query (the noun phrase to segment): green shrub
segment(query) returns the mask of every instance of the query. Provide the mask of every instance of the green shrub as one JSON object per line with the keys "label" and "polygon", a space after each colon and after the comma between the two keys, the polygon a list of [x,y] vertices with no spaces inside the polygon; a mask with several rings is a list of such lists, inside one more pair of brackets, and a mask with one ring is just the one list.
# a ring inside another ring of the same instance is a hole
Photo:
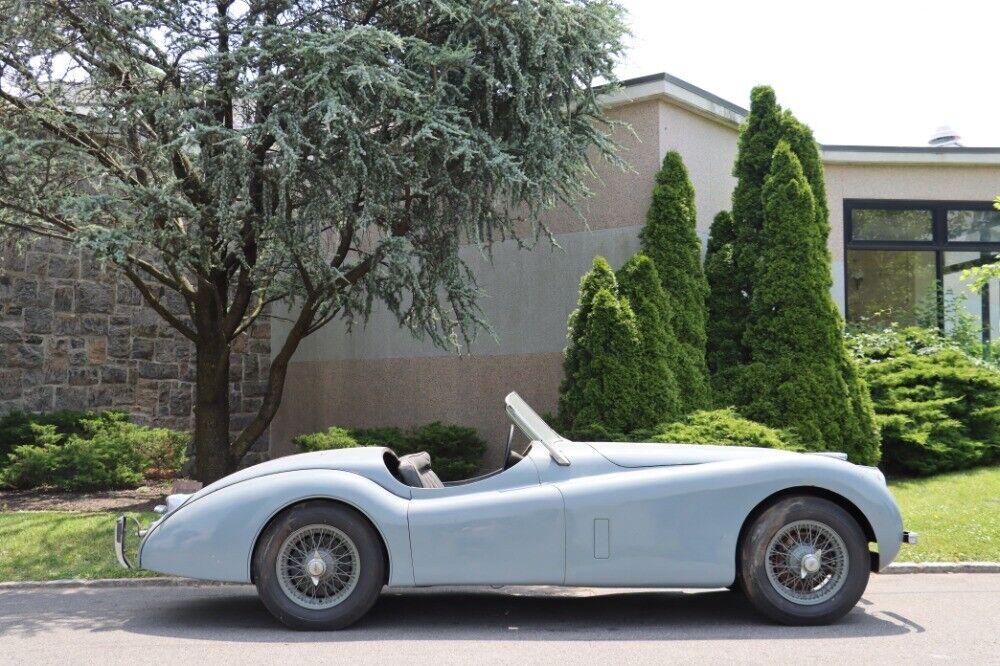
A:
{"label": "green shrub", "polygon": [[465,479],[476,475],[482,465],[482,458],[486,450],[486,445],[474,428],[444,424],[436,422],[412,429],[399,446],[405,450],[394,449],[399,453],[411,453],[426,450],[431,456],[434,470],[442,480],[449,481]]}
{"label": "green shrub", "polygon": [[399,455],[425,451],[431,455],[434,470],[442,480],[449,481],[470,478],[479,471],[486,448],[485,443],[473,428],[449,425],[436,422],[406,431],[393,427],[350,429],[333,426],[322,432],[303,435],[292,438],[292,442],[303,451],[313,451],[349,448],[360,446],[383,446],[391,449]]}
{"label": "green shrub", "polygon": [[789,433],[752,421],[741,416],[732,408],[695,412],[683,420],[659,426],[649,437],[649,441],[664,443],[714,444],[734,446],[757,447],[798,451],[803,450]]}
{"label": "green shrub", "polygon": [[10,455],[8,466],[1,472],[4,485],[21,489],[42,487],[68,491],[99,490],[133,487],[142,481],[143,459],[127,440],[114,435],[110,429],[97,431],[91,439],[78,435],[61,436],[52,425],[41,426],[35,425],[36,438],[43,443],[17,446]]}
{"label": "green shrub", "polygon": [[[15,447],[25,444],[37,444],[33,425],[54,426],[56,432],[61,435],[84,434],[83,420],[98,418],[98,414],[91,411],[69,410],[60,410],[51,412],[39,413],[12,412],[0,418],[0,467],[6,461],[7,455],[13,451]],[[121,415],[125,412],[115,412]]]}
{"label": "green shrub", "polygon": [[695,192],[680,154],[671,150],[665,156],[656,178],[646,223],[640,233],[641,251],[653,260],[664,290],[671,315],[669,323],[677,340],[669,364],[678,384],[681,414],[707,407],[711,401],[705,356],[706,344],[706,299],[708,288],[701,260],[701,246],[696,229]]}
{"label": "green shrub", "polygon": [[922,475],[1000,462],[1000,370],[962,351],[956,342],[944,338],[935,330],[908,328],[855,333],[848,337],[849,345],[870,388],[878,420],[882,429],[882,467],[889,472]]}
{"label": "green shrub", "polygon": [[0,474],[0,484],[16,488],[49,488],[70,491],[113,489],[131,487],[140,484],[146,472],[161,476],[168,476],[177,472],[183,464],[189,438],[187,434],[162,428],[150,428],[129,422],[122,412],[105,412],[100,414],[84,414],[71,423],[74,432],[66,434],[59,431],[71,419],[64,419],[60,425],[31,423],[30,443],[17,446],[7,457],[7,466]]}
{"label": "green shrub", "polygon": [[350,430],[336,426],[332,426],[325,431],[300,435],[292,438],[291,442],[300,449],[307,452],[335,449],[353,448],[360,445]]}

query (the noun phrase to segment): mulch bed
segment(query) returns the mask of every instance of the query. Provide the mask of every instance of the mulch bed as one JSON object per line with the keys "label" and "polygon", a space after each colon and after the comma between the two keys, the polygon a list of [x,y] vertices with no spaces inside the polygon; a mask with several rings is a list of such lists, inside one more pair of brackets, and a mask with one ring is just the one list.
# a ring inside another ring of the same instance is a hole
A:
{"label": "mulch bed", "polygon": [[[174,492],[193,492],[189,487],[182,487],[185,483],[190,487],[191,482],[183,480],[152,481],[147,485],[135,489],[93,492],[47,492],[35,490],[25,491],[0,491],[0,511],[61,511],[84,512],[116,511],[129,512],[150,511],[155,505],[163,503],[166,496]],[[179,487],[174,489],[175,484]]]}

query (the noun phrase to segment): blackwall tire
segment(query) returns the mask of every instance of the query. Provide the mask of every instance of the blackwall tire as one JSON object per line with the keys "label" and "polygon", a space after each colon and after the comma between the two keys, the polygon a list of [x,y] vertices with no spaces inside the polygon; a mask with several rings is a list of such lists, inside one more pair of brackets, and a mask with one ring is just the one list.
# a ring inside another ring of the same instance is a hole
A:
{"label": "blackwall tire", "polygon": [[[837,621],[857,604],[867,585],[870,572],[870,557],[867,541],[861,528],[849,513],[828,499],[806,496],[784,498],[768,508],[753,521],[740,546],[740,581],[746,597],[757,610],[776,622],[788,625],[821,625]],[[807,569],[817,566],[821,568],[813,572]]]}
{"label": "blackwall tire", "polygon": [[[349,507],[331,502],[315,501],[297,505],[276,517],[261,536],[254,553],[253,564],[254,581],[262,601],[271,614],[288,627],[300,630],[332,630],[346,627],[363,617],[377,601],[386,577],[386,565],[380,537],[364,516]],[[312,572],[320,574],[313,577],[307,569],[310,563],[314,564]]]}

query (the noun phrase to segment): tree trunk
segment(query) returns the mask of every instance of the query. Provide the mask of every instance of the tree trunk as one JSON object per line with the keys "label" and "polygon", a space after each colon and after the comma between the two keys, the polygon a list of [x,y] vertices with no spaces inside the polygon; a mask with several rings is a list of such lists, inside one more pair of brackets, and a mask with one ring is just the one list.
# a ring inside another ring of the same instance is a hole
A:
{"label": "tree trunk", "polygon": [[195,427],[194,435],[195,465],[195,478],[206,484],[235,471],[236,461],[230,452],[230,427],[229,376],[230,354],[228,346],[225,342],[213,343],[201,343],[196,346]]}

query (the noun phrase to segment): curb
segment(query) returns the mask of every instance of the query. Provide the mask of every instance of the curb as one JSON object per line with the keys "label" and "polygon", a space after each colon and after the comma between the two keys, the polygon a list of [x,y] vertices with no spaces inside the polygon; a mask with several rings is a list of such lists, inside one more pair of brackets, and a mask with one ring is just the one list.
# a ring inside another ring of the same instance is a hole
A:
{"label": "curb", "polygon": [[1000,562],[897,562],[891,564],[880,573],[887,574],[945,573],[1000,573]]}
{"label": "curb", "polygon": [[[88,580],[80,579],[66,579],[47,581],[16,581],[0,582],[0,590],[63,589],[91,588],[95,589],[110,588],[175,587],[203,587],[248,586],[248,583],[209,581],[179,577],[144,577],[140,578],[99,579]],[[1000,562],[898,562],[892,564],[880,573],[885,574],[938,574],[961,573],[982,573],[995,574],[1000,573]]]}
{"label": "curb", "polygon": [[63,579],[47,581],[14,581],[0,582],[0,591],[13,590],[80,588],[130,588],[153,587],[214,587],[248,585],[243,583],[209,581],[178,577],[145,577],[141,578],[93,579]]}

